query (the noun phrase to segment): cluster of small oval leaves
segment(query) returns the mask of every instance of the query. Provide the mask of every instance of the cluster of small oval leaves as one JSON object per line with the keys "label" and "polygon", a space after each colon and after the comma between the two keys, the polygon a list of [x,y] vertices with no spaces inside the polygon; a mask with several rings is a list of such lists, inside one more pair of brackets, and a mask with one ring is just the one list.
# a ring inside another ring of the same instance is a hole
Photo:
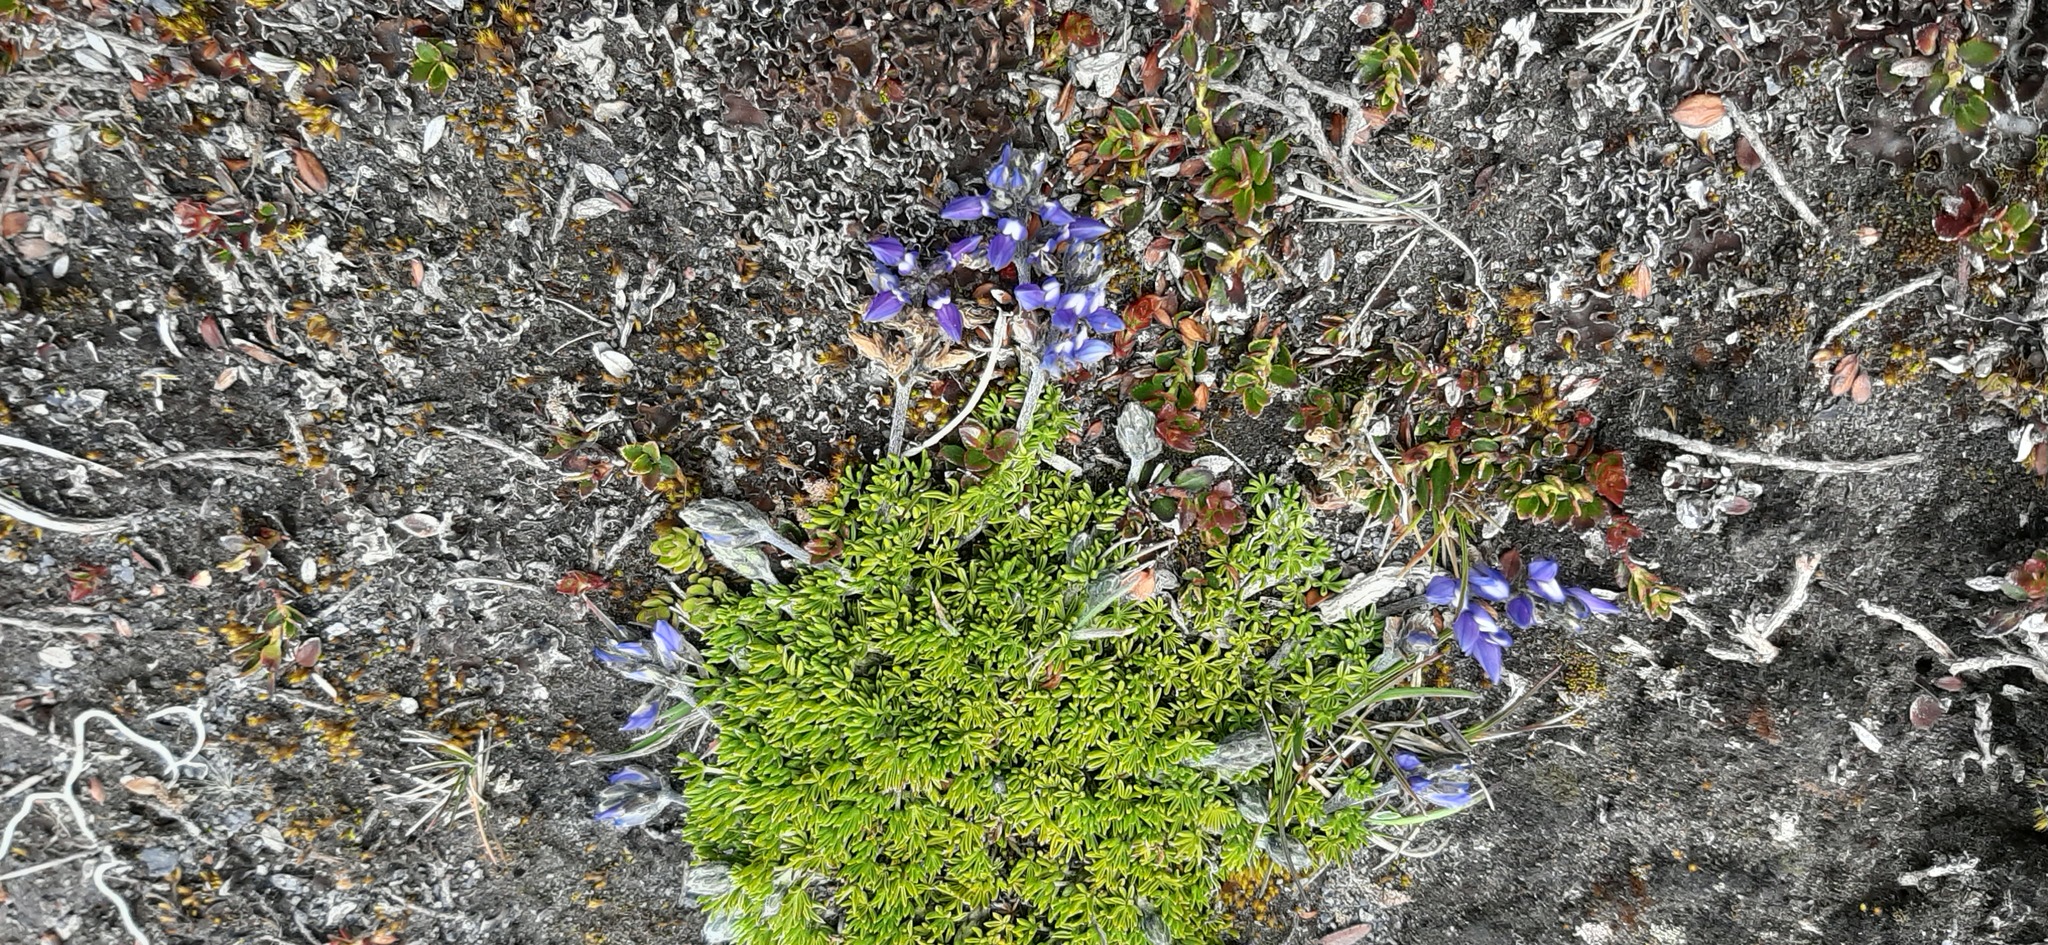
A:
{"label": "cluster of small oval leaves", "polygon": [[[983,475],[935,480],[928,461],[895,458],[847,474],[835,499],[813,511],[810,528],[840,549],[833,567],[814,568],[788,587],[761,586],[699,614],[721,727],[714,757],[681,759],[689,816],[684,833],[702,860],[733,882],[708,904],[713,926],[743,943],[969,943],[1218,941],[1225,925],[1214,903],[1222,874],[1264,865],[1299,870],[1361,848],[1377,826],[1407,824],[1361,767],[1335,782],[1354,803],[1333,805],[1315,791],[1283,789],[1271,757],[1330,729],[1365,693],[1382,692],[1415,663],[1387,658],[1377,622],[1360,616],[1325,624],[1304,603],[1336,582],[1297,494],[1264,480],[1246,487],[1253,520],[1238,539],[1182,573],[1172,609],[1123,555],[1119,525],[1135,519],[1123,494],[1098,491],[1036,462],[1065,418],[1052,418]],[[1221,772],[1203,760],[1251,733],[1265,755]]]}

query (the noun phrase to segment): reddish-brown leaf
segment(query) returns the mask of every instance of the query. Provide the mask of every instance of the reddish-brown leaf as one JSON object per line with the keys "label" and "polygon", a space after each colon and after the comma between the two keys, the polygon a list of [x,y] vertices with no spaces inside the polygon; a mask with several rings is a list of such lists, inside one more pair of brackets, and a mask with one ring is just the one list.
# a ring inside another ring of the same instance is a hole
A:
{"label": "reddish-brown leaf", "polygon": [[325,193],[329,186],[328,176],[319,160],[312,152],[301,149],[294,149],[294,162],[300,181],[316,193]]}
{"label": "reddish-brown leaf", "polygon": [[1191,317],[1183,317],[1178,320],[1178,332],[1184,341],[1191,345],[1202,343],[1206,337],[1205,330],[1199,321]]}
{"label": "reddish-brown leaf", "polygon": [[1071,44],[1084,47],[1093,47],[1101,43],[1102,38],[1092,19],[1083,13],[1077,11],[1065,14],[1060,22],[1059,33],[1064,40]]}
{"label": "reddish-brown leaf", "polygon": [[206,315],[201,320],[199,326],[202,339],[212,350],[223,350],[226,346],[226,340],[217,318],[212,315]]}
{"label": "reddish-brown leaf", "polygon": [[1053,111],[1055,121],[1064,122],[1073,114],[1076,102],[1076,87],[1070,79],[1063,87],[1055,101]]}
{"label": "reddish-brown leaf", "polygon": [[1617,507],[1623,505],[1629,482],[1625,455],[1619,451],[1609,451],[1596,457],[1589,468],[1589,477],[1595,492]]}
{"label": "reddish-brown leaf", "polygon": [[1164,45],[1164,42],[1151,50],[1141,62],[1140,67],[1141,84],[1145,95],[1150,96],[1157,94],[1163,82],[1165,71],[1159,64],[1159,54]]}
{"label": "reddish-brown leaf", "polygon": [[578,595],[591,591],[605,589],[609,583],[600,576],[585,571],[571,571],[564,574],[556,583],[556,591],[566,595]]}
{"label": "reddish-brown leaf", "polygon": [[1860,355],[1851,353],[1841,358],[1833,367],[1831,373],[1830,394],[1834,396],[1842,396],[1850,393],[1854,383],[1861,373],[1860,368]]}
{"label": "reddish-brown leaf", "polygon": [[1872,396],[1872,384],[1869,375],[1859,373],[1850,387],[1850,398],[1854,404],[1862,404],[1868,402]]}

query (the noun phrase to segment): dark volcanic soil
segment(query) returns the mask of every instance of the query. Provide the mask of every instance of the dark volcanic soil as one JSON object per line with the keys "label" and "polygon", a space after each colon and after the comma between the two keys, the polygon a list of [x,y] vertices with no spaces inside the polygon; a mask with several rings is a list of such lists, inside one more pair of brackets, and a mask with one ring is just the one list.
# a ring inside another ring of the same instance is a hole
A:
{"label": "dark volcanic soil", "polygon": [[[0,352],[0,432],[97,466],[0,444],[0,493],[71,528],[0,518],[0,791],[9,806],[64,784],[80,713],[102,709],[183,756],[194,732],[165,708],[197,709],[206,745],[175,779],[155,754],[88,720],[78,792],[92,835],[47,799],[22,824],[0,874],[85,854],[4,884],[0,941],[128,942],[113,896],[154,942],[324,942],[381,930],[406,943],[698,942],[673,824],[622,834],[591,822],[591,798],[637,697],[587,656],[664,579],[646,548],[670,503],[619,475],[586,493],[542,452],[565,420],[595,431],[594,452],[657,438],[695,489],[785,511],[837,467],[883,449],[888,384],[845,345],[863,298],[867,235],[933,233],[936,202],[969,186],[1001,142],[1057,150],[1104,112],[1100,81],[1081,82],[1068,120],[1049,119],[1070,79],[1125,53],[1119,101],[1141,98],[1142,56],[1172,35],[1154,10],[1082,4],[1103,35],[1095,51],[1048,62],[1041,52],[1069,3],[394,4],[226,3],[65,3],[17,19],[20,61],[2,74],[6,184]],[[1527,634],[1510,653],[1511,689],[1562,670],[1525,712],[1529,721],[1576,706],[1577,724],[1481,747],[1490,803],[1433,829],[1434,856],[1332,866],[1247,937],[1296,943],[1367,924],[1358,941],[1393,943],[2037,943],[2048,939],[2048,841],[2034,829],[2048,744],[2041,682],[2019,668],[1973,673],[1951,692],[1945,659],[1863,601],[1902,611],[1968,658],[2019,650],[2020,640],[1979,638],[1979,617],[1996,600],[1964,582],[2005,571],[2043,542],[2040,483],[2012,461],[2017,417],[1932,360],[2005,349],[2040,368],[2036,261],[1988,267],[1956,285],[1957,250],[1929,226],[1939,196],[1981,176],[2010,200],[2044,196],[2035,139],[2044,55],[2010,4],[1645,0],[1644,14],[1545,12],[1525,2],[1340,3],[1226,9],[1222,41],[1248,51],[1234,85],[1327,122],[1329,104],[1269,66],[1261,42],[1313,82],[1342,85],[1353,53],[1389,29],[1409,29],[1428,66],[1408,111],[1356,149],[1389,189],[1420,193],[1481,266],[1432,231],[1331,223],[1301,199],[1274,210],[1280,273],[1211,313],[1219,358],[1239,353],[1260,318],[1312,353],[1325,320],[1434,349],[1499,352],[1496,370],[1600,379],[1587,408],[1604,447],[1628,452],[1639,556],[1688,593],[1684,617]],[[2002,67],[2016,98],[1981,142],[1879,90],[1860,39],[1942,20],[2017,39]],[[1638,436],[1646,427],[1806,460],[1919,453],[1924,461],[1875,475],[1741,467],[1763,490],[1753,511],[1710,533],[1683,529],[1656,484],[1676,448]],[[491,739],[487,848],[466,811],[415,832],[412,730]],[[1218,410],[1217,439],[1252,468],[1304,481],[1284,398],[1257,420]],[[1666,114],[1697,91],[1733,102],[1786,175],[1782,190],[1732,137],[1703,151]],[[321,648],[271,690],[233,651],[282,599]],[[1878,381],[1867,403],[1832,394],[1815,343],[1858,304],[1937,271],[1943,278],[1872,315],[1834,344]],[[1808,599],[1772,638],[1783,651],[1767,664],[1722,659],[1740,619],[1778,609],[1805,554],[1823,556]],[[1585,580],[1612,587],[1599,539],[1513,523],[1496,542],[1556,555]],[[455,39],[459,76],[441,93],[403,76],[421,35]],[[976,366],[919,392],[912,433],[927,435],[964,400]],[[1124,397],[1114,376],[1066,385],[1084,420],[1113,418]],[[1301,136],[1301,120],[1248,104],[1244,130]],[[1299,142],[1282,178],[1291,187],[1333,175]],[[1358,369],[1341,345],[1313,355],[1312,384]],[[1098,436],[1068,451],[1094,475],[1120,476]],[[555,591],[570,570],[609,582],[579,599]],[[1329,513],[1338,548],[1353,551],[1358,514]],[[1907,716],[1921,694],[1946,708],[1925,730]],[[1617,279],[1640,261],[1653,284],[1637,299]],[[1177,75],[1158,96],[1183,113],[1189,93]],[[1346,564],[1375,567],[1378,530]],[[1133,259],[1158,227],[1128,232]]]}

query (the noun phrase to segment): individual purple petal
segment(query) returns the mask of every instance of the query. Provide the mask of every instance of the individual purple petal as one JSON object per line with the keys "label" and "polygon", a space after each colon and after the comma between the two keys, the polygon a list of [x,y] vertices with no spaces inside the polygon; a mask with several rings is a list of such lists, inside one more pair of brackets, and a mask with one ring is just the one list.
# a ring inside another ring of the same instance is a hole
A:
{"label": "individual purple petal", "polygon": [[1016,287],[1015,295],[1021,309],[1028,311],[1048,307],[1058,299],[1060,286],[1057,279],[1048,279],[1040,283],[1021,283]]}
{"label": "individual purple petal", "polygon": [[940,216],[945,219],[956,221],[966,221],[979,219],[993,215],[993,206],[987,195],[961,195],[948,201],[941,209]]}
{"label": "individual purple petal", "polygon": [[863,320],[867,322],[885,321],[899,313],[905,307],[905,300],[899,290],[886,290],[878,294],[871,300],[864,313]]}
{"label": "individual purple petal", "polygon": [[1038,211],[1041,218],[1053,225],[1063,227],[1073,222],[1076,218],[1073,214],[1057,202],[1048,201],[1041,205]]}
{"label": "individual purple petal", "polygon": [[1481,631],[1478,616],[1482,611],[1476,603],[1468,602],[1453,621],[1454,638],[1461,650],[1469,655],[1480,641]]}
{"label": "individual purple petal", "polygon": [[620,730],[624,732],[631,732],[643,730],[653,726],[659,714],[659,708],[657,704],[649,702],[634,710]]}
{"label": "individual purple petal", "polygon": [[653,626],[653,640],[657,653],[664,663],[672,663],[682,650],[683,640],[680,634],[667,619],[658,619]]}
{"label": "individual purple petal", "polygon": [[1437,575],[1430,580],[1426,586],[1424,593],[1425,598],[1432,604],[1440,606],[1447,606],[1455,602],[1460,592],[1460,582],[1450,575]]}
{"label": "individual purple petal", "polygon": [[1415,754],[1408,752],[1398,752],[1393,755],[1393,761],[1401,770],[1411,772],[1417,771],[1421,766],[1421,761]]}
{"label": "individual purple petal", "polygon": [[612,650],[629,658],[647,659],[651,658],[651,654],[647,649],[644,644],[638,641],[620,642],[611,645]]}
{"label": "individual purple petal", "polygon": [[609,664],[616,664],[628,661],[626,657],[602,647],[593,648],[593,655],[600,663]]}
{"label": "individual purple petal", "polygon": [[607,779],[607,784],[632,783],[648,783],[652,781],[652,776],[644,770],[635,766],[628,766],[611,775]]}
{"label": "individual purple petal", "polygon": [[1535,608],[1534,601],[1526,595],[1516,595],[1508,601],[1505,607],[1506,614],[1509,619],[1517,628],[1526,629],[1533,625],[1535,620]]}
{"label": "individual purple petal", "polygon": [[968,264],[973,254],[979,247],[981,240],[980,235],[971,235],[954,241],[947,246],[942,257],[942,270],[950,272],[953,268]]}
{"label": "individual purple petal", "polygon": [[928,296],[928,300],[939,328],[950,341],[957,343],[961,341],[963,334],[963,317],[961,311],[951,300],[950,294],[947,290],[934,287]]}
{"label": "individual purple petal", "polygon": [[1575,603],[1574,610],[1582,616],[1595,615],[1611,615],[1621,613],[1621,608],[1615,604],[1594,594],[1585,588],[1573,587],[1565,587],[1565,592]]}
{"label": "individual purple petal", "polygon": [[1113,311],[1107,308],[1097,308],[1086,315],[1086,319],[1091,329],[1099,334],[1105,334],[1122,330],[1125,326],[1123,320]]}
{"label": "individual purple petal", "polygon": [[1005,217],[998,221],[996,234],[991,237],[989,245],[989,260],[992,268],[1000,269],[1011,262],[1014,257],[1016,249],[1025,239],[1026,231],[1022,222],[1014,218]]}
{"label": "individual purple petal", "polygon": [[1018,243],[1016,239],[1002,232],[999,232],[989,239],[988,257],[991,268],[999,270],[1008,265],[1014,257]]}
{"label": "individual purple petal", "polygon": [[1068,238],[1078,242],[1086,242],[1094,240],[1108,233],[1111,228],[1101,221],[1087,217],[1074,217],[1071,222],[1064,225],[1064,233]]}
{"label": "individual purple petal", "polygon": [[1489,640],[1482,639],[1471,654],[1478,663],[1490,682],[1498,683],[1503,670],[1503,649]]}
{"label": "individual purple petal", "polygon": [[1091,365],[1105,358],[1113,353],[1113,347],[1100,339],[1088,338],[1080,343],[1072,356],[1072,360],[1081,365]]}
{"label": "individual purple petal", "polygon": [[1552,558],[1539,558],[1530,562],[1528,566],[1527,587],[1545,600],[1554,603],[1563,603],[1567,597],[1557,579],[1558,563]]}
{"label": "individual purple petal", "polygon": [[1474,591],[1487,599],[1495,601],[1504,601],[1511,595],[1511,586],[1503,574],[1489,565],[1480,564],[1472,566],[1468,579]]}
{"label": "individual purple petal", "polygon": [[884,236],[868,241],[867,245],[877,262],[883,265],[893,267],[899,264],[905,256],[906,250],[902,243],[894,237]]}
{"label": "individual purple petal", "polygon": [[1055,332],[1063,334],[1072,333],[1078,324],[1080,317],[1080,307],[1084,300],[1079,294],[1068,293],[1060,296],[1052,307],[1049,324]]}
{"label": "individual purple petal", "polygon": [[986,173],[985,178],[990,187],[998,187],[1012,186],[1011,181],[1016,177],[1010,166],[1014,156],[1012,144],[1006,142],[1003,146],[997,161],[992,164]]}

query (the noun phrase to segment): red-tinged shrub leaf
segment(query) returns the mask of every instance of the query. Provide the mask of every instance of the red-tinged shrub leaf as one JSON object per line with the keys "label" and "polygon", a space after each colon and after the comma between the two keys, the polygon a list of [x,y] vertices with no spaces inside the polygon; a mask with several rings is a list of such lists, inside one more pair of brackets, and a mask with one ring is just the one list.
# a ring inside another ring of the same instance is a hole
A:
{"label": "red-tinged shrub leaf", "polygon": [[1623,553],[1634,539],[1641,537],[1644,533],[1627,515],[1616,515],[1604,532],[1605,543],[1610,551],[1617,554]]}
{"label": "red-tinged shrub leaf", "polygon": [[1961,691],[1967,684],[1959,677],[1951,675],[1939,678],[1933,682],[1935,686],[1949,692]]}
{"label": "red-tinged shrub leaf", "polygon": [[1092,47],[1101,44],[1102,38],[1092,19],[1084,13],[1076,12],[1069,12],[1062,18],[1059,28],[1060,34],[1067,42],[1077,46]]}
{"label": "red-tinged shrub leaf", "polygon": [[1859,374],[1852,383],[1850,390],[1850,398],[1854,404],[1862,404],[1868,402],[1872,396],[1872,385],[1869,376],[1865,374]]}
{"label": "red-tinged shrub leaf", "polygon": [[1610,451],[1596,456],[1589,468],[1589,478],[1592,486],[1599,495],[1617,507],[1623,505],[1629,482],[1625,455],[1619,451]]}
{"label": "red-tinged shrub leaf", "polygon": [[578,595],[591,591],[605,589],[609,583],[600,576],[585,571],[570,571],[563,575],[556,584],[556,592],[568,595]]}

